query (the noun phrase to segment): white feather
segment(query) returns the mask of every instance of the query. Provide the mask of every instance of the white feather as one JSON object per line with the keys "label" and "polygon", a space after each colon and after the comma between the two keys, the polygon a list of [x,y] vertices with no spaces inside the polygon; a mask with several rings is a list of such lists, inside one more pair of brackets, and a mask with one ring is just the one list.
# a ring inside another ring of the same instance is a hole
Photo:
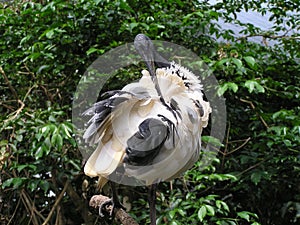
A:
{"label": "white feather", "polygon": [[[133,94],[123,94],[128,100],[119,104],[100,126],[95,136],[98,142],[98,146],[87,162],[84,170],[87,175],[92,176],[97,176],[105,178],[115,171],[118,166],[123,163],[123,159],[126,154],[127,140],[138,131],[139,124],[148,118],[154,118],[161,119],[161,114],[176,126],[173,138],[168,139],[151,165],[139,166],[125,165],[125,175],[134,177],[148,184],[159,181],[166,181],[178,176],[193,165],[198,160],[201,143],[201,135],[203,127],[207,126],[209,115],[211,111],[209,103],[203,100],[201,91],[202,86],[196,76],[186,69],[172,62],[170,68],[157,69],[156,73],[159,85],[166,103],[170,105],[171,99],[177,103],[179,108],[180,116],[176,116],[165,106],[161,102],[148,71],[142,70],[142,78],[137,82],[126,85],[122,90]],[[203,116],[200,115],[199,109],[195,105],[194,101],[198,101],[203,108]],[[95,127],[90,127],[87,132],[95,131]],[[140,92],[146,92],[141,96]],[[186,77],[183,82],[182,76]],[[189,86],[184,82],[189,82]],[[180,74],[174,74],[174,71]]]}

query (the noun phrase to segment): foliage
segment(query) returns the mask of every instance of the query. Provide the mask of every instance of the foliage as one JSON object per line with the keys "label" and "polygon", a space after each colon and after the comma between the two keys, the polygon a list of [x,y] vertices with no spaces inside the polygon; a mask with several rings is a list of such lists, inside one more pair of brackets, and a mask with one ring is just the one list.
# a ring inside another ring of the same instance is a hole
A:
{"label": "foliage", "polygon": [[[0,166],[1,170],[0,185],[0,224],[41,224],[46,221],[50,224],[94,224],[97,219],[90,214],[88,199],[97,192],[93,181],[82,173],[82,157],[77,148],[71,120],[71,105],[76,86],[87,67],[101,54],[126,42],[131,42],[137,33],[145,33],[153,39],[165,40],[185,46],[203,58],[213,71],[220,84],[217,94],[226,97],[228,120],[227,134],[217,159],[213,164],[200,171],[199,162],[181,178],[169,183],[160,184],[158,200],[158,224],[183,224],[192,223],[215,224],[298,224],[300,219],[300,176],[300,115],[299,100],[300,92],[299,33],[290,33],[291,29],[299,30],[299,8],[296,0],[282,1],[227,1],[210,5],[205,1],[123,1],[80,0],[76,1],[47,0],[43,1],[11,1],[0,3],[0,97]],[[146,206],[145,188],[122,187],[121,196],[129,195],[131,206],[130,214],[143,224],[150,220]],[[263,15],[270,11],[274,26],[266,31],[251,24],[236,20],[236,12],[253,10]],[[129,70],[124,70],[108,83],[107,89],[119,88],[131,79],[136,79],[136,74],[129,74]],[[235,36],[231,30],[225,30],[216,22],[220,19],[242,26],[241,34]],[[261,36],[263,44],[248,42],[248,37]],[[224,41],[219,43],[213,37],[220,38]],[[267,44],[271,41],[276,41],[272,47]]]}

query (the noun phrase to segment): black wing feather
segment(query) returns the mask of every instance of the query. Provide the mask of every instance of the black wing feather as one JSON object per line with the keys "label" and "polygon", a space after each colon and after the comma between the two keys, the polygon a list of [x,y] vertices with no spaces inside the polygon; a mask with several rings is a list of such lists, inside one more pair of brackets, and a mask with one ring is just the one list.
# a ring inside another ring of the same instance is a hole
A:
{"label": "black wing feather", "polygon": [[134,166],[138,166],[149,165],[158,154],[168,137],[170,132],[169,126],[160,120],[153,118],[148,118],[142,122],[139,126],[139,130],[131,137],[127,141],[126,155],[123,162]]}

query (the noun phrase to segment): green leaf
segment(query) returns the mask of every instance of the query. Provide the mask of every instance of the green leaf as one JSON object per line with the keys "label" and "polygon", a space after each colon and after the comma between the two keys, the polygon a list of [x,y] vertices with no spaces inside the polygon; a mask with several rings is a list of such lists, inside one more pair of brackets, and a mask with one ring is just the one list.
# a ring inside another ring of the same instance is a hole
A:
{"label": "green leaf", "polygon": [[222,85],[220,86],[219,87],[217,92],[218,96],[222,96],[227,90],[231,90],[235,93],[236,93],[238,89],[238,85],[232,82],[227,82]]}
{"label": "green leaf", "polygon": [[51,142],[52,146],[55,146],[59,151],[62,147],[63,143],[63,139],[61,135],[57,133],[56,133],[52,135]]}
{"label": "green leaf", "polygon": [[120,1],[120,5],[119,5],[121,9],[134,13],[136,12],[129,6],[129,4],[125,1]]}
{"label": "green leaf", "polygon": [[18,142],[21,142],[23,139],[23,135],[16,135],[15,138]]}
{"label": "green leaf", "polygon": [[207,211],[207,215],[212,216],[216,215],[215,214],[215,211],[213,207],[210,205],[205,205]]}
{"label": "green leaf", "polygon": [[214,137],[210,136],[201,136],[201,139],[203,142],[212,144],[216,146],[222,147],[223,145],[220,141],[220,140]]}
{"label": "green leaf", "polygon": [[227,63],[231,60],[228,58],[224,58],[216,62],[215,66],[218,67],[223,66],[223,64]]}
{"label": "green leaf", "polygon": [[175,210],[170,210],[172,211],[168,211],[170,212],[168,213],[170,218],[173,219],[175,215],[176,211],[175,213]]}
{"label": "green leaf", "polygon": [[18,177],[14,178],[10,178],[4,181],[2,185],[2,188],[13,186],[13,189],[16,189],[20,187],[27,179],[28,178],[21,177]]}
{"label": "green leaf", "polygon": [[222,207],[225,211],[229,212],[229,208],[227,204],[228,203],[224,203],[226,202],[220,200],[216,200],[216,204],[217,208],[221,209]]}
{"label": "green leaf", "polygon": [[264,93],[265,91],[265,89],[255,80],[247,80],[244,85],[244,86],[248,88],[249,93],[252,93],[254,91],[258,93]]}
{"label": "green leaf", "polygon": [[54,35],[55,34],[54,29],[50,29],[52,30],[48,30],[45,34],[46,37],[50,39],[52,39]]}
{"label": "green leaf", "polygon": [[0,147],[5,146],[8,144],[8,140],[0,140]]}
{"label": "green leaf", "polygon": [[97,5],[103,0],[94,0],[95,4]]}
{"label": "green leaf", "polygon": [[253,223],[250,224],[252,225],[261,225],[261,224],[257,222],[253,222]]}
{"label": "green leaf", "polygon": [[186,213],[184,210],[180,209],[177,210],[179,214],[183,217],[187,214]]}
{"label": "green leaf", "polygon": [[62,123],[61,126],[63,134],[69,138],[73,138],[72,137],[70,133],[72,131],[71,128],[66,125],[67,124]]}
{"label": "green leaf", "polygon": [[292,142],[290,140],[286,139],[284,139],[283,142],[284,143],[286,147],[291,147],[292,146]]}
{"label": "green leaf", "polygon": [[132,32],[134,28],[138,27],[139,23],[134,22],[132,23],[131,23],[127,26],[129,26],[129,31]]}
{"label": "green leaf", "polygon": [[198,217],[200,221],[201,222],[202,222],[207,213],[207,210],[205,206],[204,205],[202,206],[201,207],[198,211]]}
{"label": "green leaf", "polygon": [[49,182],[45,180],[41,180],[39,186],[40,186],[43,191],[44,189],[44,192],[47,192],[48,191],[50,186]]}
{"label": "green leaf", "polygon": [[50,126],[48,125],[46,125],[41,128],[41,132],[44,137],[48,137],[46,136],[49,134],[50,130]]}
{"label": "green leaf", "polygon": [[31,192],[35,191],[37,188],[40,182],[40,180],[30,180],[30,181],[27,186]]}
{"label": "green leaf", "polygon": [[[42,145],[43,146],[44,146],[48,149],[49,149],[50,152],[51,144],[50,137],[48,137],[50,136],[46,137]],[[47,149],[46,152],[48,152]]]}
{"label": "green leaf", "polygon": [[22,170],[28,166],[29,165],[17,165],[17,167],[16,167],[18,172],[22,171]]}
{"label": "green leaf", "polygon": [[247,56],[243,57],[243,58],[247,64],[251,69],[256,69],[257,65],[256,67],[256,62],[254,58],[251,56]]}
{"label": "green leaf", "polygon": [[50,115],[48,119],[50,120],[48,121],[55,123],[56,122],[56,118],[52,115]]}
{"label": "green leaf", "polygon": [[32,35],[28,35],[23,38],[21,40],[19,44],[21,45],[29,40],[31,40],[29,39],[33,36]]}
{"label": "green leaf", "polygon": [[262,173],[258,172],[255,172],[251,174],[251,181],[256,185],[260,182],[262,177]]}
{"label": "green leaf", "polygon": [[91,48],[89,48],[86,52],[87,55],[89,55],[93,53],[98,51],[98,49],[93,47]]}
{"label": "green leaf", "polygon": [[235,64],[237,68],[241,68],[243,65],[242,61],[241,60],[236,58],[233,58],[231,59],[234,64]]}
{"label": "green leaf", "polygon": [[43,146],[45,145],[40,145],[42,146],[39,146],[35,152],[35,156],[36,160],[42,157],[44,153]]}
{"label": "green leaf", "polygon": [[10,187],[12,184],[14,178],[10,178],[6,180],[2,183],[1,187],[2,185],[2,188]]}
{"label": "green leaf", "polygon": [[195,15],[198,17],[202,18],[204,16],[203,13],[199,12],[201,11],[198,11],[190,13],[183,17],[183,23],[185,23],[189,21],[190,19],[191,18]]}
{"label": "green leaf", "polygon": [[240,218],[244,219],[249,222],[250,221],[250,217],[248,212],[244,211],[240,212],[237,212],[237,214]]}

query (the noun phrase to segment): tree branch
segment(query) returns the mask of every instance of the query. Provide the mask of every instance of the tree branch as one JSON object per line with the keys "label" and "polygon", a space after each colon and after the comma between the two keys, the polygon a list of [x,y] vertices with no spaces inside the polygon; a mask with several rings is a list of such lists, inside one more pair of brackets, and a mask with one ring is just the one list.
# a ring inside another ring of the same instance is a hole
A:
{"label": "tree branch", "polygon": [[269,129],[269,126],[268,125],[260,114],[257,112],[255,107],[252,101],[247,100],[240,98],[240,101],[244,102],[249,104],[253,110],[255,110],[257,116],[258,116],[262,123],[265,127],[267,129]]}
{"label": "tree branch", "polygon": [[43,223],[42,225],[44,225],[48,224],[49,220],[51,219],[52,215],[54,212],[56,208],[62,199],[64,195],[64,193],[65,193],[70,182],[69,181],[65,181],[67,182],[64,185],[64,187],[60,194],[56,200],[55,203],[52,208],[46,219]]}
{"label": "tree branch", "polygon": [[271,39],[278,39],[282,38],[289,39],[300,39],[300,37],[298,36],[289,36],[288,33],[293,29],[291,28],[287,30],[281,35],[273,35],[269,33],[261,33],[245,35],[237,38],[237,40],[248,39],[246,38],[253,37],[259,37]]}
{"label": "tree branch", "polygon": [[84,224],[89,225],[95,224],[93,223],[93,219],[90,215],[92,214],[89,212],[88,205],[86,199],[79,195],[74,189],[72,185],[68,185],[66,191],[67,194],[70,198],[72,202],[75,206],[74,210],[78,213],[80,213],[84,221]]}
{"label": "tree branch", "polygon": [[0,67],[0,72],[3,76],[6,83],[14,96],[17,101],[19,100],[18,95],[16,91],[13,87],[8,79],[8,78],[5,73],[2,67]]}
{"label": "tree branch", "polygon": [[12,116],[5,120],[4,123],[6,123],[10,121],[15,119],[22,111],[25,105],[20,99],[18,99],[18,103],[21,105],[13,114],[12,112]]}
{"label": "tree branch", "polygon": [[[119,220],[124,225],[138,225],[138,223],[129,215],[122,209],[118,208],[116,208],[115,211],[115,218]],[[90,200],[89,205],[94,208],[96,209],[105,202],[110,199],[106,196],[100,195],[94,195]],[[112,209],[112,206],[108,206],[103,209],[109,213],[110,213]]]}

